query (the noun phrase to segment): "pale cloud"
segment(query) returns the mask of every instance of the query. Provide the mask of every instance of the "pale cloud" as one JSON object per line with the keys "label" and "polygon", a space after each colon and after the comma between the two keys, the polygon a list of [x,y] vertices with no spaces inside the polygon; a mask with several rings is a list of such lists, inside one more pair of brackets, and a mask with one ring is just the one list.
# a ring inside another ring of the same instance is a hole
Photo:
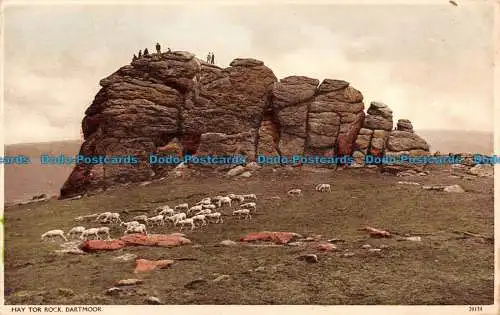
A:
{"label": "pale cloud", "polygon": [[226,66],[236,57],[250,57],[262,60],[281,78],[291,75],[303,75],[320,79],[330,78],[347,80],[364,94],[366,106],[373,100],[385,102],[393,109],[395,118],[411,118],[416,129],[436,129],[493,130],[492,41],[493,11],[486,3],[456,7],[447,5],[393,6],[319,5],[283,6],[220,6],[206,4],[197,6],[7,6],[5,13],[5,101],[5,143],[27,142],[79,138],[82,117],[99,89],[98,81],[130,62],[132,54],[146,47],[153,51],[156,41],[175,50],[188,50],[203,58],[208,51],[214,51],[219,65]]}

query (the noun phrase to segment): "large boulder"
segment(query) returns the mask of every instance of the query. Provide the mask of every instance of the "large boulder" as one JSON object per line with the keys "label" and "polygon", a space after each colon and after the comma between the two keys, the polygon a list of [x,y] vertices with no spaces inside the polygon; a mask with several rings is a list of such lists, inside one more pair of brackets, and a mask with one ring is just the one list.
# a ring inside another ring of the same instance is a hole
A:
{"label": "large boulder", "polygon": [[100,81],[101,88],[86,111],[82,123],[84,141],[78,154],[86,156],[124,156],[120,163],[77,163],[61,190],[61,198],[69,198],[86,193],[91,194],[119,183],[148,182],[156,178],[182,175],[180,170],[172,170],[176,166],[150,163],[150,154],[186,156],[221,155],[242,155],[249,161],[255,160],[257,155],[291,155],[310,154],[326,156],[341,155],[355,155],[359,158],[367,154],[407,152],[416,155],[428,152],[428,146],[423,139],[414,134],[410,120],[399,119],[396,131],[392,131],[393,125],[392,110],[383,103],[373,101],[365,114],[362,93],[343,80],[325,79],[320,83],[318,79],[305,76],[288,76],[278,81],[273,72],[262,61],[250,58],[236,58],[225,68],[204,62],[191,53],[183,51],[174,51],[169,53],[151,54],[133,61]]}
{"label": "large boulder", "polygon": [[403,151],[418,150],[429,151],[429,145],[424,139],[417,135],[413,133],[406,131],[394,130],[390,132],[387,142],[387,148],[391,151]]}

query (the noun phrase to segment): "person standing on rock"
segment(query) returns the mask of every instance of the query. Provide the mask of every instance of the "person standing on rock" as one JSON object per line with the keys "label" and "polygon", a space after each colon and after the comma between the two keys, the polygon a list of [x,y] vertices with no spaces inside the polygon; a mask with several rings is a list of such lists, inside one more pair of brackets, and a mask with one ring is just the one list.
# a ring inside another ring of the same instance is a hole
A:
{"label": "person standing on rock", "polygon": [[214,64],[214,54],[212,51],[211,56],[211,64]]}
{"label": "person standing on rock", "polygon": [[143,56],[144,54],[144,57],[149,56],[149,52],[147,48],[145,48],[144,52]]}
{"label": "person standing on rock", "polygon": [[132,61],[136,61],[138,59],[136,55],[134,53]]}
{"label": "person standing on rock", "polygon": [[139,50],[138,57],[139,58],[143,57],[142,56],[142,50]]}
{"label": "person standing on rock", "polygon": [[211,53],[209,52],[206,59],[206,62],[209,63],[211,62]]}
{"label": "person standing on rock", "polygon": [[157,42],[156,44],[156,48],[157,54],[160,54],[161,48],[160,44]]}

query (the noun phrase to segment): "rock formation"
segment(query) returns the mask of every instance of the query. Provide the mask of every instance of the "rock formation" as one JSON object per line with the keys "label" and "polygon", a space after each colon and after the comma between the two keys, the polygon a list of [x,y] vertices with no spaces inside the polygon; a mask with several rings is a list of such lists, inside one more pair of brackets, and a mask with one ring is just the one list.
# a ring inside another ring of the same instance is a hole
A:
{"label": "rock formation", "polygon": [[328,79],[322,81],[304,76],[291,76],[278,80],[271,69],[260,60],[236,58],[226,69],[204,62],[188,52],[179,51],[142,56],[100,81],[101,88],[86,111],[82,124],[84,139],[79,154],[87,156],[105,156],[132,155],[138,158],[138,164],[77,164],[61,190],[61,199],[121,183],[144,181],[167,174],[174,166],[148,164],[149,154],[232,155],[244,154],[250,162],[258,155],[287,155],[304,154],[329,156],[336,155],[352,155],[359,158],[367,154],[401,153],[427,154],[430,148],[425,141],[414,133],[410,120],[399,119],[397,130],[393,130],[393,114],[387,105],[373,101],[365,114],[362,94],[345,81]]}

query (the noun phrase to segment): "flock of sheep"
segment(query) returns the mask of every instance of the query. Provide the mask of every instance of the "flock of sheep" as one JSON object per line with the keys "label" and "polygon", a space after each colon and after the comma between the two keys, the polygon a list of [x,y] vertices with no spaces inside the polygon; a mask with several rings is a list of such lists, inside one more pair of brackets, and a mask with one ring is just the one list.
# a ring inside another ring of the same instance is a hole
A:
{"label": "flock of sheep", "polygon": [[[209,223],[223,223],[223,214],[215,210],[223,211],[226,208],[230,208],[237,202],[239,209],[232,211],[232,215],[240,218],[251,219],[251,213],[256,211],[256,204],[257,196],[253,194],[238,195],[234,194],[229,195],[204,198],[193,206],[189,207],[188,203],[183,203],[176,206],[172,209],[169,205],[164,205],[156,208],[156,215],[149,217],[145,215],[134,216],[129,222],[122,221],[119,213],[106,212],[87,216],[83,216],[75,218],[76,221],[81,221],[88,218],[95,218],[95,222],[99,222],[105,224],[118,224],[123,230],[123,234],[136,233],[142,233],[147,235],[147,227],[152,226],[162,226],[170,224],[175,227],[180,226],[181,231],[186,226],[190,226],[192,231],[198,226],[204,226]],[[61,238],[65,241],[69,239],[77,237],[82,240],[88,240],[91,236],[95,239],[111,239],[109,226],[103,226],[90,228],[86,228],[82,226],[77,226],[69,230],[66,235],[63,230],[51,230],[41,235],[41,240]]]}
{"label": "flock of sheep", "polygon": [[[180,226],[180,232],[187,224],[193,231],[199,222],[199,226],[207,226],[207,222],[214,223],[223,223],[223,214],[214,210],[222,211],[226,207],[231,208],[237,201],[239,209],[232,211],[232,215],[240,218],[251,219],[251,213],[256,211],[256,204],[257,196],[253,194],[238,195],[234,194],[230,194],[226,196],[206,197],[191,207],[186,203],[179,204],[172,209],[169,205],[164,205],[156,208],[156,215],[149,217],[145,215],[134,216],[131,221],[127,222],[122,221],[119,213],[106,212],[87,216],[83,216],[75,218],[76,221],[81,221],[86,218],[95,218],[95,222],[99,222],[105,224],[114,223],[125,229],[123,234],[136,233],[141,233],[147,235],[147,226],[162,226],[170,224],[175,227]],[[87,240],[91,236],[95,239],[101,239],[101,236],[111,239],[109,226],[102,226],[88,229],[82,226],[77,226],[69,230],[66,235],[63,230],[51,230],[41,235],[41,240],[60,238],[66,241],[71,238],[77,237],[82,240]],[[331,188],[330,184],[319,184],[315,186],[315,190],[319,192],[330,192]],[[286,193],[291,196],[303,196],[302,189],[291,189]]]}

